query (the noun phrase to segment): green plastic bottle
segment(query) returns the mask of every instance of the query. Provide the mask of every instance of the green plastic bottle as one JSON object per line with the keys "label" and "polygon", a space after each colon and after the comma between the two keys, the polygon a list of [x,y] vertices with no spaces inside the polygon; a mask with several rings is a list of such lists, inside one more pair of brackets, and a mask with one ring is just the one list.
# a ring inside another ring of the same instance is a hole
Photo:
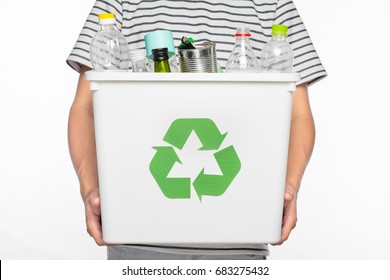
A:
{"label": "green plastic bottle", "polygon": [[171,71],[168,59],[169,59],[168,52],[168,48],[157,48],[159,49],[154,49],[153,48],[152,53],[154,64],[154,72],[171,72]]}

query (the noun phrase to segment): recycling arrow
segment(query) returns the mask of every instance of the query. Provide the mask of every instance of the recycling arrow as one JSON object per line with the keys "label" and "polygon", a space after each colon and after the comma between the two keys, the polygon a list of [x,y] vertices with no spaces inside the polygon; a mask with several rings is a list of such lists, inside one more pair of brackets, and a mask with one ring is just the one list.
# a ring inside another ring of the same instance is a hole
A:
{"label": "recycling arrow", "polygon": [[[152,147],[157,151],[154,156],[149,166],[149,169],[164,195],[169,198],[190,198],[191,194],[191,178],[169,178],[167,177],[176,162],[182,164],[173,147],[175,147],[181,150],[187,141],[192,131],[196,133],[203,146],[198,150],[218,150],[224,140],[227,133],[223,134],[220,132],[216,125],[211,119],[203,118],[195,118],[191,119],[178,119],[173,121],[163,139],[173,146],[164,146]],[[233,146],[230,146],[214,153],[214,157],[220,168],[222,175],[205,174],[203,168],[192,184],[201,202],[203,196],[221,196],[227,189],[241,169],[241,162]]]}
{"label": "recycling arrow", "polygon": [[219,196],[223,194],[241,169],[241,164],[237,154],[233,146],[230,146],[214,154],[215,159],[218,163],[223,175],[217,175],[205,174],[203,169],[194,181],[193,184],[195,190],[198,195],[199,199],[202,200],[202,196],[206,195],[211,196]]}
{"label": "recycling arrow", "polygon": [[222,143],[227,133],[221,134],[215,123],[211,119],[201,118],[195,118],[193,119],[178,119],[173,122],[167,132],[163,139],[163,140],[177,148],[181,150],[188,139],[193,129],[197,135],[203,146],[198,150],[217,150]]}
{"label": "recycling arrow", "polygon": [[175,163],[176,162],[182,163],[179,158],[173,148],[174,147],[152,147],[157,150],[149,166],[150,171],[155,179],[164,195],[169,198],[190,198],[190,191],[191,185],[190,178],[167,178],[168,175]]}

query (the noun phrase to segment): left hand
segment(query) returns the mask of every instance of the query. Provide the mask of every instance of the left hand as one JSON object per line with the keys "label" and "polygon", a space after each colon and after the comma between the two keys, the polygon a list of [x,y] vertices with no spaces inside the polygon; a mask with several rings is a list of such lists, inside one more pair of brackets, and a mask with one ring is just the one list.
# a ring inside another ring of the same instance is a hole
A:
{"label": "left hand", "polygon": [[297,193],[293,186],[289,184],[287,184],[285,188],[284,201],[284,209],[283,214],[282,229],[281,238],[279,242],[271,245],[280,245],[284,243],[288,238],[291,232],[295,227],[297,222]]}

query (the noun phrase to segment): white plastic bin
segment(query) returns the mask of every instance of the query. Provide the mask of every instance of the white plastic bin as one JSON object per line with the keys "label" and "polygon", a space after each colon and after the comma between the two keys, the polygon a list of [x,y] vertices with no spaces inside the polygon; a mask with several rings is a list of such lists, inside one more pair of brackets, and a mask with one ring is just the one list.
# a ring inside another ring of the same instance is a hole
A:
{"label": "white plastic bin", "polygon": [[250,74],[140,73],[90,72],[86,72],[86,79],[90,80],[93,99],[103,231],[103,239],[109,243],[127,244],[218,243],[271,243],[279,240],[281,231],[284,191],[289,138],[292,95],[299,74]]}

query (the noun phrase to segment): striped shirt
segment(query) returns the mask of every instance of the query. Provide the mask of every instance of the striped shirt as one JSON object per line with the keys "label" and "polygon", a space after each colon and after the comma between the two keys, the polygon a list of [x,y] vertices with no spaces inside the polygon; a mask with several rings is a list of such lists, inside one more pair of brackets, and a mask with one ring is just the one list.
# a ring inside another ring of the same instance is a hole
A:
{"label": "striped shirt", "polygon": [[271,39],[271,29],[273,24],[283,24],[289,26],[288,40],[294,51],[294,70],[302,75],[298,84],[303,83],[313,84],[327,75],[314,47],[302,20],[293,2],[289,0],[195,0],[108,0],[97,0],[94,5],[89,15],[74,47],[67,60],[68,64],[78,72],[83,64],[92,68],[89,56],[89,48],[92,38],[100,28],[98,22],[98,14],[107,12],[115,14],[118,28],[127,39],[130,49],[145,48],[144,35],[152,31],[164,29],[172,31],[175,45],[179,45],[182,36],[191,37],[197,40],[208,40],[216,42],[217,55],[219,66],[224,67],[235,43],[234,35],[237,27],[245,26],[251,28],[251,44],[258,59],[263,46]]}
{"label": "striped shirt", "polygon": [[[313,84],[327,75],[325,70],[315,50],[308,33],[292,1],[286,0],[196,0],[97,0],[94,5],[89,15],[74,47],[66,61],[72,68],[79,72],[82,64],[92,68],[89,57],[89,47],[92,39],[100,28],[98,22],[98,13],[115,13],[117,27],[126,38],[130,49],[136,49],[145,48],[144,35],[150,32],[163,29],[172,31],[175,45],[179,45],[182,36],[191,37],[197,40],[208,40],[216,42],[217,57],[219,65],[224,67],[235,43],[234,35],[237,27],[249,27],[252,35],[251,44],[257,57],[266,43],[271,39],[271,29],[273,24],[283,24],[289,27],[288,39],[294,51],[294,70],[302,75],[298,84],[303,83]],[[177,244],[164,246],[148,244],[149,245],[132,245],[133,247],[165,252],[193,254],[245,254],[268,255],[268,246],[264,244],[209,244],[203,247]],[[115,246],[108,249],[115,250]]]}

